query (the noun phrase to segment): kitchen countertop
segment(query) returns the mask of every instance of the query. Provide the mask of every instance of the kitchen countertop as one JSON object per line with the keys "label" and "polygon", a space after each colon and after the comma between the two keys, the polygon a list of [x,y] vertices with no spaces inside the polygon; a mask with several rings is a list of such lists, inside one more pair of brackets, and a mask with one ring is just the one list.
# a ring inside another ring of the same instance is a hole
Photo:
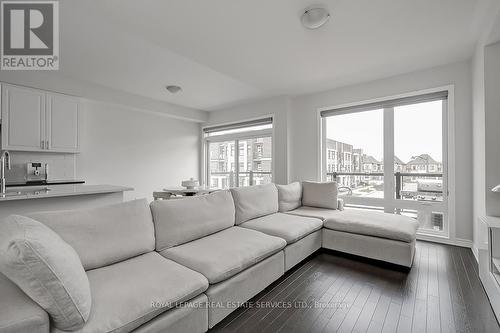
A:
{"label": "kitchen countertop", "polygon": [[0,194],[0,202],[18,200],[38,199],[73,196],[112,193],[123,192],[133,190],[133,188],[129,187],[110,185],[94,185],[73,184],[69,185],[50,185],[13,187],[9,187],[6,194]]}
{"label": "kitchen countertop", "polygon": [[26,186],[34,186],[55,185],[76,184],[82,184],[86,182],[83,180],[38,180],[36,181],[12,182],[11,183],[7,182],[6,187],[8,188]]}

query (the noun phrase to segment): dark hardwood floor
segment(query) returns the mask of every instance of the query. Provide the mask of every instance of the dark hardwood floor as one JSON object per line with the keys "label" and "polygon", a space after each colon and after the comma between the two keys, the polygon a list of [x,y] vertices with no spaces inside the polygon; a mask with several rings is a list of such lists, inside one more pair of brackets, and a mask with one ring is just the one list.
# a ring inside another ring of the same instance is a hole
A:
{"label": "dark hardwood floor", "polygon": [[377,263],[328,252],[319,253],[295,268],[255,297],[246,306],[235,311],[209,332],[433,332],[500,332],[500,329],[478,276],[478,267],[470,249],[425,242],[418,242],[413,268],[409,271],[398,270]]}

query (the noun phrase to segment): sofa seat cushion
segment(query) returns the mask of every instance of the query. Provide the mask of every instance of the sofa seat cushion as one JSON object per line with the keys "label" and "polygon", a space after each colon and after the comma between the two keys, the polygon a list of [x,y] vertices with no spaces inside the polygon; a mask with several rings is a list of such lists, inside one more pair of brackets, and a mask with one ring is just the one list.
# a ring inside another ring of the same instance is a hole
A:
{"label": "sofa seat cushion", "polygon": [[269,235],[279,237],[285,239],[288,245],[289,244],[293,243],[317,230],[321,229],[323,225],[323,219],[315,218],[279,213],[273,214],[247,221],[239,226],[259,231]]}
{"label": "sofa seat cushion", "polygon": [[339,231],[389,239],[406,242],[411,242],[415,239],[418,226],[418,222],[412,218],[395,214],[362,210],[351,209],[342,211],[316,208],[304,206],[288,213],[304,216],[321,217],[324,219],[324,228]]}
{"label": "sofa seat cushion", "polygon": [[85,326],[77,332],[129,332],[176,305],[177,302],[187,301],[205,291],[208,287],[208,281],[200,274],[163,257],[156,252],[151,252],[112,265],[99,268],[87,272],[90,283],[93,302],[89,319]]}
{"label": "sofa seat cushion", "polygon": [[313,207],[309,206],[302,206],[294,210],[286,212],[286,214],[288,214],[307,217],[313,217],[325,220],[332,218],[337,215],[340,211],[338,210],[329,209]]}
{"label": "sofa seat cushion", "polygon": [[208,280],[212,284],[225,280],[238,273],[270,256],[278,252],[286,246],[286,242],[284,239],[272,236],[250,229],[235,226],[191,242],[159,252],[164,256],[196,271],[204,275]]}

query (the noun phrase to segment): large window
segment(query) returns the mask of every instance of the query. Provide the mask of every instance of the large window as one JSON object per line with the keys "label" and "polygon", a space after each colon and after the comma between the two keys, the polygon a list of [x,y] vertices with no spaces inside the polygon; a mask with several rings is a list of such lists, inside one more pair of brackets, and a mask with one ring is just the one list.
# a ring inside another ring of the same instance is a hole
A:
{"label": "large window", "polygon": [[206,184],[211,187],[216,188],[226,188],[264,184],[272,182],[272,154],[273,150],[272,137],[272,118],[267,118],[235,124],[203,128],[206,156]]}
{"label": "large window", "polygon": [[446,143],[447,123],[447,92],[438,92],[429,94],[356,106],[322,111],[323,133],[322,162],[324,178],[328,180],[336,180],[339,185],[339,193],[351,209],[375,209],[410,216],[418,220],[421,232],[442,234],[447,232],[447,163],[446,159],[447,147]]}

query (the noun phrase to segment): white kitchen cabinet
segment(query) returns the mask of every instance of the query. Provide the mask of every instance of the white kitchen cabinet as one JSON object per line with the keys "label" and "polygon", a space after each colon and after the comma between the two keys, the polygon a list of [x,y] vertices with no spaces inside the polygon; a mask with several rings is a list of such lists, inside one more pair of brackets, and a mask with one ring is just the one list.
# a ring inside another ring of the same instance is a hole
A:
{"label": "white kitchen cabinet", "polygon": [[57,94],[47,94],[47,129],[47,150],[55,152],[66,152],[71,153],[79,151],[79,122],[80,104],[78,98]]}
{"label": "white kitchen cabinet", "polygon": [[8,85],[2,85],[2,125],[1,129],[2,135],[2,149],[29,151],[45,151],[45,128],[46,94],[41,91],[33,89]]}
{"label": "white kitchen cabinet", "polygon": [[14,86],[7,84],[2,84],[2,123],[1,127],[2,137],[1,147],[6,150],[23,151],[55,152],[78,153],[79,149],[80,102],[79,98],[30,88]]}

